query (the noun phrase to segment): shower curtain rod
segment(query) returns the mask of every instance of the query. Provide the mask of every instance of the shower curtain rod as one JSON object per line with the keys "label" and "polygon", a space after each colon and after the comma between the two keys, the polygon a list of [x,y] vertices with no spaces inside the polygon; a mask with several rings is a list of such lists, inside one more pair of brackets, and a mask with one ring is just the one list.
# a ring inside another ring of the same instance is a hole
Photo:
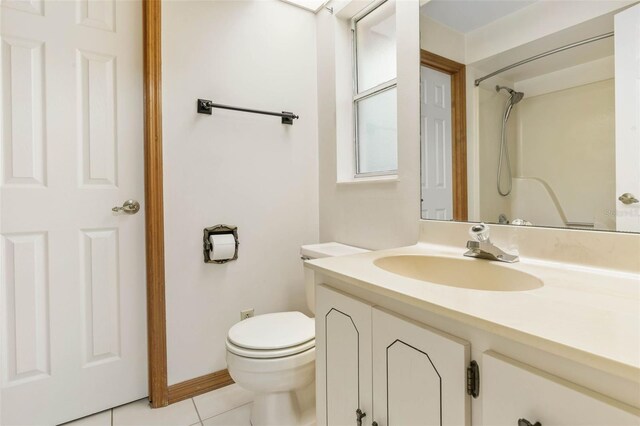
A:
{"label": "shower curtain rod", "polygon": [[477,87],[483,81],[494,76],[506,71],[541,58],[573,48],[586,44],[607,38],[614,36],[614,31],[603,34],[573,43],[551,50],[542,53],[528,58],[515,63],[500,69],[485,76],[475,80],[475,86]]}

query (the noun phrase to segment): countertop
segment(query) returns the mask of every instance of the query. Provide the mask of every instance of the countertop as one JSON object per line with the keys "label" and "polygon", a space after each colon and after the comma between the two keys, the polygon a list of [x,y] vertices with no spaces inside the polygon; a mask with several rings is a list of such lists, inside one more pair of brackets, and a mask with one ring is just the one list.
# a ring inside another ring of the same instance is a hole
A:
{"label": "countertop", "polygon": [[[525,291],[489,291],[452,287],[405,277],[379,268],[373,263],[378,258],[397,255],[423,255],[462,258],[466,249],[423,243],[413,246],[346,256],[306,261],[306,267],[344,282],[459,321],[521,343],[532,346],[640,383],[640,274],[525,258],[514,264],[496,262],[496,266],[516,269],[533,275],[545,282],[543,287]],[[489,262],[481,259],[468,259],[475,262]]]}

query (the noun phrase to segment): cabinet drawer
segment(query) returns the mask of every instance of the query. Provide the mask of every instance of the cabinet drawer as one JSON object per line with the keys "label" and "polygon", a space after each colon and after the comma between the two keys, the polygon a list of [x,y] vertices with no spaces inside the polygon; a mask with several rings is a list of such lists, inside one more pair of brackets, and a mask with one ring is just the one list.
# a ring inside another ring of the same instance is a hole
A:
{"label": "cabinet drawer", "polygon": [[488,351],[483,354],[481,376],[482,418],[484,426],[517,426],[519,419],[524,418],[533,424],[538,421],[543,426],[640,426],[640,411],[604,396],[547,373],[501,355],[492,351]]}

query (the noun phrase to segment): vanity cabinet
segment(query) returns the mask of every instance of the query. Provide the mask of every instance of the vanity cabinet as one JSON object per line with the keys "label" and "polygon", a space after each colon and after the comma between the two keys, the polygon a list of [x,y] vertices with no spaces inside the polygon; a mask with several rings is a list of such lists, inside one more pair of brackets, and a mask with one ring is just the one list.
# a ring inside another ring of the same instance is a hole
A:
{"label": "vanity cabinet", "polygon": [[318,286],[316,293],[316,322],[318,425],[395,425],[400,426],[423,425],[470,425],[470,398],[466,392],[466,368],[469,363],[470,347],[467,342],[372,305],[325,286]]}
{"label": "vanity cabinet", "polygon": [[[415,311],[399,305],[383,308],[384,299],[377,297],[370,302],[323,284],[316,287],[316,330],[317,426],[389,426],[444,425],[527,426],[540,422],[540,426],[640,426],[640,410],[512,358],[508,351],[510,346],[498,343],[502,350],[506,349],[509,357],[496,352],[491,339],[467,327],[447,328],[447,324],[422,317]],[[476,400],[467,395],[467,370],[472,357],[480,364],[480,394]],[[426,326],[434,321],[448,333]],[[421,320],[421,322],[393,313],[390,309]],[[448,334],[454,333],[465,336],[466,341]],[[356,409],[363,413],[359,424]],[[637,395],[637,389],[629,391]]]}
{"label": "vanity cabinet", "polygon": [[604,396],[492,351],[487,351],[482,356],[482,424],[494,426],[516,426],[519,419],[524,419],[532,425],[539,421],[542,426],[560,426],[597,425],[609,426],[640,425],[640,418],[622,408],[620,403]]}

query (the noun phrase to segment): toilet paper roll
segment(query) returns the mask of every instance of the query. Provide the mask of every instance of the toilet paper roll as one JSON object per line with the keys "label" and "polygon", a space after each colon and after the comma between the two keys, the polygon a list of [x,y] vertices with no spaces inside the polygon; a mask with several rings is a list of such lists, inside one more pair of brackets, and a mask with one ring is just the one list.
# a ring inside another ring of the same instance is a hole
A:
{"label": "toilet paper roll", "polygon": [[228,260],[233,258],[235,254],[235,237],[231,234],[218,234],[216,235],[210,235],[209,238],[211,245],[210,258],[213,260]]}

